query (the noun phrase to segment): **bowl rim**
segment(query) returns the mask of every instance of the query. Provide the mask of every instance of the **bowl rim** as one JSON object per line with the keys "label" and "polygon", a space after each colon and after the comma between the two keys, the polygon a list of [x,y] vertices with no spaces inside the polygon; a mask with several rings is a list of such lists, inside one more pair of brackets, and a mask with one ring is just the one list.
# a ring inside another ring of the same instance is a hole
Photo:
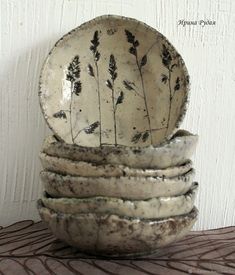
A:
{"label": "bowl rim", "polygon": [[[161,172],[176,168],[178,169],[181,167],[189,164],[190,165],[194,163],[189,159],[185,161],[181,164],[164,168],[139,168],[131,167],[126,165],[118,164],[117,165],[108,163],[106,164],[101,164],[93,162],[85,161],[72,160],[64,157],[54,156],[48,155],[47,153],[41,152],[39,154],[39,158],[42,160],[40,161],[47,160],[49,163],[51,158],[52,159],[58,162],[59,161],[63,161],[67,163],[69,165],[84,165],[89,166],[95,169],[98,169],[102,167],[103,169],[107,168],[114,169],[126,169],[145,172],[149,172],[154,171],[157,173],[157,171]],[[49,172],[59,173],[55,171],[54,171],[55,170]],[[76,175],[70,175],[73,176],[78,176]],[[190,170],[194,168],[192,166],[192,168]]]}
{"label": "bowl rim", "polygon": [[45,146],[54,146],[54,144],[58,144],[62,146],[64,146],[68,148],[72,148],[75,150],[77,149],[82,151],[83,150],[89,152],[106,152],[114,152],[120,150],[123,152],[130,152],[139,153],[150,150],[160,150],[170,146],[171,145],[177,142],[182,142],[188,139],[194,139],[196,143],[197,141],[198,143],[199,136],[198,134],[194,134],[186,130],[180,129],[168,140],[167,140],[160,144],[156,146],[150,145],[145,147],[135,146],[131,146],[131,147],[123,145],[112,146],[104,145],[100,147],[88,147],[75,144],[69,144],[62,140],[59,140],[56,135],[52,135],[46,136],[43,142],[42,152],[44,152],[45,148]]}
{"label": "bowl rim", "polygon": [[[190,166],[191,168],[186,172],[185,173],[170,177],[168,176],[143,176],[145,177],[137,176],[114,176],[108,177],[100,176],[99,179],[111,180],[114,179],[123,180],[127,179],[130,180],[149,180],[153,182],[153,184],[156,179],[156,183],[157,185],[157,180],[161,179],[162,181],[167,180],[181,180],[179,179],[184,178],[187,176],[195,175],[195,169],[192,167],[193,163],[190,159],[189,161],[183,164],[178,166],[174,166],[173,168],[178,168],[186,166]],[[72,180],[80,179],[81,180],[85,179],[90,180],[95,180],[98,178],[88,176],[88,177],[65,174],[65,175],[54,171],[42,170],[39,175],[45,175],[49,179],[50,177],[54,179],[58,177],[59,179],[60,177],[61,181]],[[168,167],[169,168],[159,169],[160,170],[165,170],[170,168]],[[137,168],[138,169],[142,170],[140,168]],[[149,170],[153,170],[152,169],[149,169]],[[133,168],[133,169],[137,169],[135,168]],[[153,169],[154,170],[156,170],[157,169]],[[145,170],[147,169],[142,169]]]}
{"label": "bowl rim", "polygon": [[105,203],[112,201],[110,202],[126,203],[124,202],[139,203],[146,202],[150,203],[155,200],[159,201],[163,200],[167,203],[171,201],[173,198],[173,200],[178,199],[183,199],[189,196],[192,200],[192,198],[198,191],[199,186],[198,182],[192,182],[192,184],[189,190],[185,193],[180,195],[172,196],[164,196],[156,197],[145,199],[132,199],[122,198],[112,197],[102,196],[86,197],[82,198],[64,197],[60,197],[56,198],[50,195],[45,191],[43,193],[42,198],[49,201],[54,202],[56,201],[65,205],[72,204],[70,205],[75,204],[78,202],[86,203],[87,202],[103,201]]}
{"label": "bowl rim", "polygon": [[142,223],[140,222],[147,223],[155,224],[160,223],[171,222],[175,220],[179,220],[183,218],[184,220],[184,218],[189,219],[187,218],[193,219],[197,218],[199,212],[196,206],[193,206],[192,210],[188,213],[180,215],[164,218],[152,218],[154,219],[146,218],[140,218],[132,217],[121,215],[113,214],[93,213],[93,212],[77,214],[69,214],[53,210],[49,208],[44,205],[42,199],[38,199],[37,202],[37,208],[39,212],[45,211],[45,210],[49,212],[50,216],[55,215],[58,219],[62,218],[79,219],[83,218],[84,217],[92,216],[99,219],[106,219],[109,217],[114,217],[118,218],[122,220],[127,220],[133,222]]}

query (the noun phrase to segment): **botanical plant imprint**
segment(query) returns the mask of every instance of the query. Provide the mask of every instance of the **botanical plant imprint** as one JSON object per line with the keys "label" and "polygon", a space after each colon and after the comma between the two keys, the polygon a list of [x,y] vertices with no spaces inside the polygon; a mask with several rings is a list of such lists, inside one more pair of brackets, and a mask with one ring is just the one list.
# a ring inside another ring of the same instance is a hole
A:
{"label": "botanical plant imprint", "polygon": [[174,63],[174,61],[171,55],[171,54],[165,45],[164,43],[162,46],[162,51],[161,56],[163,65],[167,68],[168,72],[168,75],[164,74],[162,74],[162,76],[161,80],[163,83],[168,85],[169,89],[169,105],[168,114],[167,118],[166,131],[168,130],[169,124],[171,117],[172,99],[173,101],[176,92],[180,90],[181,86],[180,79],[180,77],[177,77],[174,86],[172,90],[171,76],[172,72],[175,67],[177,67],[177,63]]}
{"label": "botanical plant imprint", "polygon": [[[137,143],[141,138],[144,143],[150,137],[152,145],[152,131],[164,129],[168,129],[171,116],[172,101],[177,91],[179,91],[181,86],[179,77],[177,77],[173,88],[172,90],[171,75],[174,68],[178,66],[176,62],[175,64],[170,52],[163,43],[161,55],[163,65],[168,69],[168,75],[164,74],[161,75],[161,81],[169,86],[169,107],[167,119],[163,118],[163,123],[167,122],[165,127],[161,127],[158,129],[152,129],[144,83],[142,69],[147,63],[147,54],[143,55],[141,59],[138,58],[138,47],[140,44],[134,35],[129,31],[125,29],[125,34],[128,42],[131,46],[128,52],[134,56],[139,73],[141,82],[141,94],[133,81],[123,80],[123,84],[126,89],[133,92],[141,98],[143,99],[145,107],[147,122],[148,120],[148,129],[142,132],[137,131],[132,138],[132,143]],[[73,95],[79,96],[82,90],[82,85],[80,79],[80,63],[78,55],[74,57],[68,68],[68,72],[66,78],[71,84],[71,94],[70,107],[67,111],[69,114],[71,136],[73,143],[79,134],[83,131],[87,134],[92,134],[98,126],[100,128],[99,133],[100,141],[100,145],[102,145],[101,117],[101,109],[99,77],[99,71],[98,62],[100,58],[100,54],[98,50],[99,43],[99,38],[98,31],[95,31],[93,38],[91,42],[90,50],[93,54],[95,70],[91,64],[88,64],[87,69],[89,75],[94,78],[97,84],[97,93],[99,105],[99,120],[84,128],[74,134],[72,117]],[[114,87],[115,85],[115,81],[118,75],[117,72],[117,67],[115,58],[112,53],[109,60],[108,71],[111,78],[106,80],[106,86],[111,90],[111,94],[113,113],[114,135],[114,145],[118,146],[117,137],[117,130],[116,113],[118,105],[123,103],[124,97],[123,90],[119,94],[117,98],[116,96]],[[53,115],[56,118],[60,118],[67,119],[66,110],[61,110]]]}
{"label": "botanical plant imprint", "polygon": [[73,144],[75,139],[74,134],[72,115],[73,100],[74,96],[74,95],[78,97],[82,90],[82,87],[80,79],[80,74],[81,70],[80,69],[80,64],[79,57],[77,54],[67,68],[66,80],[70,82],[70,101],[69,110],[61,110],[53,115],[56,118],[60,118],[67,119],[66,111],[69,115],[69,119],[70,127],[71,137]]}
{"label": "botanical plant imprint", "polygon": [[148,120],[148,130],[141,132],[137,131],[137,133],[133,136],[132,141],[133,143],[137,143],[141,138],[144,143],[150,136],[151,144],[153,144],[152,136],[152,132],[164,129],[168,130],[171,114],[172,101],[174,97],[176,91],[180,91],[180,79],[181,78],[177,77],[174,88],[172,93],[171,82],[171,75],[172,71],[177,65],[177,63],[173,63],[173,59],[170,52],[164,44],[162,46],[162,51],[161,56],[163,65],[168,69],[168,76],[162,73],[162,82],[166,84],[168,83],[169,89],[169,107],[167,119],[163,118],[162,123],[163,126],[167,120],[167,124],[164,126],[156,129],[152,129],[150,115],[148,110],[148,106],[146,93],[144,85],[144,81],[143,76],[142,67],[147,64],[147,52],[139,61],[138,55],[138,51],[137,49],[140,44],[134,35],[129,31],[125,29],[125,33],[128,41],[131,45],[129,49],[129,53],[135,56],[136,64],[140,75],[142,90],[141,95],[136,88],[135,83],[128,80],[124,80],[123,83],[126,89],[135,92],[138,96],[143,98],[145,106],[146,113],[146,117]]}
{"label": "botanical plant imprint", "polygon": [[181,57],[165,37],[150,27],[134,20],[121,17],[107,17],[103,16],[83,25],[68,34],[66,39],[61,39],[52,50],[44,67],[42,73],[39,92],[43,113],[50,127],[58,138],[68,143],[93,147],[110,145],[115,146],[139,146],[158,145],[171,136],[178,127],[185,113],[189,84],[187,70]]}
{"label": "botanical plant imprint", "polygon": [[66,80],[70,82],[70,101],[69,110],[61,110],[53,115],[55,118],[66,119],[67,119],[66,111],[69,115],[69,118],[71,137],[73,143],[75,143],[75,141],[79,134],[83,131],[87,134],[91,134],[94,133],[95,129],[99,126],[100,122],[97,121],[86,127],[80,130],[76,133],[74,133],[73,113],[73,106],[74,96],[79,96],[82,90],[82,85],[80,79],[80,74],[81,70],[80,69],[80,64],[79,57],[77,54],[69,65],[66,76]]}
{"label": "botanical plant imprint", "polygon": [[137,67],[140,75],[142,90],[142,95],[141,95],[135,91],[137,90],[134,88],[135,84],[134,83],[127,80],[123,81],[124,86],[129,90],[134,90],[137,94],[143,98],[145,106],[146,113],[146,117],[148,121],[148,128],[146,131],[142,132],[138,132],[133,136],[132,141],[133,143],[137,143],[141,137],[143,142],[144,142],[150,137],[151,141],[151,145],[153,143],[152,136],[152,130],[149,112],[148,107],[146,94],[143,77],[142,71],[142,67],[146,65],[147,61],[147,57],[146,53],[139,62],[138,55],[138,50],[139,42],[131,32],[127,30],[125,30],[125,35],[126,33],[127,41],[132,45],[129,49],[129,53],[133,55],[134,55]]}
{"label": "botanical plant imprint", "polygon": [[100,43],[99,40],[99,35],[97,29],[94,33],[93,38],[90,42],[91,42],[90,50],[93,54],[94,61],[95,67],[95,71],[90,63],[89,65],[88,63],[88,73],[95,79],[97,86],[98,105],[99,111],[99,124],[96,124],[97,126],[99,125],[99,141],[101,146],[102,144],[102,130],[101,111],[101,101],[100,92],[99,77],[99,73],[98,62],[100,58],[100,52],[98,51],[98,47]]}
{"label": "botanical plant imprint", "polygon": [[[152,138],[152,132],[157,130],[168,129],[171,116],[172,101],[176,92],[180,90],[181,86],[180,81],[180,77],[177,77],[173,88],[172,90],[171,75],[173,69],[178,66],[174,61],[168,48],[163,43],[161,52],[162,64],[168,69],[168,75],[164,74],[161,75],[161,81],[169,86],[169,107],[167,119],[163,118],[162,126],[166,121],[166,125],[157,129],[152,129],[147,100],[142,69],[147,63],[147,52],[139,61],[138,52],[138,47],[140,44],[134,35],[129,31],[125,29],[125,33],[127,40],[127,42],[131,44],[129,51],[135,58],[136,65],[139,72],[141,83],[141,92],[139,92],[135,83],[127,79],[123,80],[123,84],[126,90],[132,91],[138,96],[143,99],[145,107],[147,122],[148,120],[148,129],[141,132],[137,130],[130,142],[138,143],[140,139],[144,142],[149,138],[151,139],[151,144],[153,143]],[[100,128],[99,133],[100,141],[100,145],[102,145],[101,117],[101,107],[99,77],[99,69],[98,62],[101,56],[98,50],[99,40],[98,30],[96,30],[91,41],[90,51],[91,51],[93,55],[95,68],[89,63],[87,67],[88,74],[95,79],[97,86],[97,91],[99,110],[99,120],[82,129],[75,134],[73,133],[72,108],[74,95],[79,96],[82,90],[81,80],[79,80],[80,76],[80,66],[79,55],[75,56],[68,68],[68,72],[66,78],[71,84],[71,96],[70,107],[67,111],[69,113],[71,136],[73,143],[79,134],[83,131],[87,134],[92,134],[98,126]],[[113,54],[111,54],[109,59],[108,72],[111,78],[106,80],[106,86],[111,90],[111,94],[113,113],[114,135],[114,145],[118,146],[117,137],[117,130],[116,113],[118,105],[123,103],[124,97],[123,90],[119,94],[117,98],[116,96],[114,87],[115,85],[115,81],[118,75],[117,72],[117,67],[115,58]],[[61,110],[53,115],[56,118],[61,118],[66,119],[66,110]]]}
{"label": "botanical plant imprint", "polygon": [[117,145],[117,128],[116,117],[116,113],[118,105],[123,103],[124,98],[124,94],[123,91],[120,91],[120,92],[117,98],[116,99],[114,88],[115,80],[117,77],[117,69],[116,62],[113,54],[110,55],[109,66],[109,70],[110,78],[112,79],[108,79],[106,82],[107,87],[111,90],[112,96],[113,113],[114,131],[114,136],[115,140],[114,143],[116,147]]}

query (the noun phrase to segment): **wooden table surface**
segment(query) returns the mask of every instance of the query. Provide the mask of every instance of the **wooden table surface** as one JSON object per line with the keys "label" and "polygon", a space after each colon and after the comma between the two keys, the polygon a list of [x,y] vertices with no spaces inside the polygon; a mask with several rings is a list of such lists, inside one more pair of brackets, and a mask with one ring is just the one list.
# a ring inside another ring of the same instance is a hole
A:
{"label": "wooden table surface", "polygon": [[203,231],[192,232],[180,241],[162,249],[160,254],[148,256],[135,260],[115,260],[99,259],[82,254],[55,239],[45,225],[41,222],[25,221],[21,221],[10,226],[0,228],[0,274],[18,275],[25,274],[35,274],[39,275],[50,274],[63,274],[67,275],[74,274],[86,274],[90,275],[113,274],[137,275],[150,274],[162,274],[166,275],[171,274],[235,274],[235,227],[228,227],[220,229]]}

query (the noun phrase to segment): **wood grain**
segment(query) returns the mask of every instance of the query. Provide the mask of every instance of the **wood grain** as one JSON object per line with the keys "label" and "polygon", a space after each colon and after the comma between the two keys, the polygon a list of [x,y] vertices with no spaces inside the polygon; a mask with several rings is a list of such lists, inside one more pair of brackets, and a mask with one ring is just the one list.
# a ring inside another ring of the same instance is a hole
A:
{"label": "wood grain", "polygon": [[91,275],[102,274],[112,274],[112,275],[125,274],[176,274],[235,274],[235,227],[230,227],[212,230],[192,232],[180,241],[162,249],[157,254],[136,259],[115,259],[99,258],[83,254],[55,239],[48,230],[44,223],[40,222],[36,223],[29,220],[16,223],[4,228],[0,228],[0,274],[87,274]]}
{"label": "wood grain", "polygon": [[[35,0],[0,0],[0,7],[0,114],[0,184],[0,214],[1,224],[6,225],[18,220],[27,218],[34,219],[38,218],[34,201],[41,195],[41,185],[39,181],[39,172],[41,168],[38,157],[43,137],[49,132],[40,110],[37,94],[40,69],[47,54],[55,42],[64,34],[85,21],[102,14],[118,14],[139,19],[156,28],[169,38],[183,56],[191,76],[191,100],[183,127],[200,135],[200,142],[194,159],[200,188],[197,202],[201,215],[195,229],[201,229],[212,228],[235,224],[235,190],[233,181],[235,176],[235,141],[234,137],[235,129],[235,99],[234,95],[235,81],[234,53],[235,39],[235,2],[231,0],[157,0],[150,0],[146,1],[138,0]],[[216,21],[216,26],[179,26],[178,21],[182,19],[191,20],[211,19]]]}

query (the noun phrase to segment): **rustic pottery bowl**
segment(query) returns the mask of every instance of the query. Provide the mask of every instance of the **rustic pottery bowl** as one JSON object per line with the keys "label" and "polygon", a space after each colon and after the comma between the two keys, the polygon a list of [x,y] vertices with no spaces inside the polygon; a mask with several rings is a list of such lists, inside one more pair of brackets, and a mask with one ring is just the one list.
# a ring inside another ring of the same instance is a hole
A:
{"label": "rustic pottery bowl", "polygon": [[193,207],[198,187],[198,183],[194,183],[190,190],[186,194],[178,196],[172,197],[163,197],[153,198],[145,200],[130,200],[118,198],[110,197],[97,197],[99,196],[88,198],[53,198],[48,195],[45,192],[42,198],[43,203],[46,207],[58,212],[69,214],[94,213],[101,214],[113,214],[130,217],[152,219],[163,218],[185,214],[189,213]]}
{"label": "rustic pottery bowl", "polygon": [[156,147],[151,146],[143,148],[139,147],[113,146],[105,146],[98,148],[90,147],[84,147],[67,144],[59,141],[54,137],[50,136],[45,139],[42,150],[46,154],[52,156],[65,158],[77,161],[82,161],[100,164],[126,165],[132,168],[165,168],[185,163],[186,159],[190,159],[195,150],[198,140],[198,136],[190,133],[184,130],[179,130],[171,139],[163,144]]}
{"label": "rustic pottery bowl", "polygon": [[185,194],[190,189],[196,172],[192,169],[184,174],[172,178],[158,177],[157,178],[151,177],[96,177],[65,176],[59,174],[46,171],[42,171],[40,174],[41,180],[47,193],[53,197],[70,197],[79,198],[99,196],[114,197],[128,199],[146,199],[163,196],[175,196]]}
{"label": "rustic pottery bowl", "polygon": [[173,177],[181,174],[187,171],[189,171],[192,165],[190,161],[180,166],[176,166],[163,169],[145,169],[131,168],[126,166],[120,165],[112,165],[108,164],[102,165],[98,165],[94,163],[85,162],[81,161],[73,161],[68,159],[56,157],[52,157],[44,153],[40,153],[39,155],[42,165],[45,170],[62,174],[66,174],[70,175],[86,177],[119,177],[123,176],[146,177]]}
{"label": "rustic pottery bowl", "polygon": [[189,77],[182,57],[165,37],[153,28],[137,20],[118,16],[100,16],[86,23],[71,31],[59,40],[50,52],[45,62],[41,73],[39,94],[42,111],[48,124],[58,138],[70,144],[92,147],[98,147],[104,145],[146,146],[159,144],[171,136],[179,126],[185,112],[189,89]]}
{"label": "rustic pottery bowl", "polygon": [[46,222],[53,233],[57,238],[72,246],[77,247],[80,251],[93,254],[116,257],[135,257],[156,252],[160,248],[185,236],[191,229],[197,220],[198,212],[195,206],[191,212],[185,215],[155,220],[122,217],[112,214],[101,215],[92,213],[72,215],[54,211],[45,207],[40,199],[38,202],[38,209],[42,220]]}

